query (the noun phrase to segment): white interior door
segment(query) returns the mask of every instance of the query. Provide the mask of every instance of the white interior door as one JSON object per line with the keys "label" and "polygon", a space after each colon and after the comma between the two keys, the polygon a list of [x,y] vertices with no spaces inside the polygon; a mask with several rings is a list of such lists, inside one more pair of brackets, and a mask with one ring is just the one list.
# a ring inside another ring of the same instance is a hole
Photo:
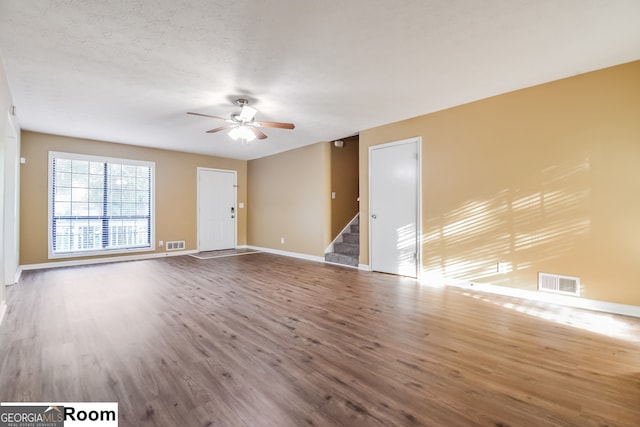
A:
{"label": "white interior door", "polygon": [[206,251],[228,249],[236,248],[236,221],[237,217],[236,194],[236,172],[232,171],[198,168],[198,251]]}
{"label": "white interior door", "polygon": [[370,261],[372,270],[382,272],[413,277],[417,277],[419,253],[418,237],[419,229],[419,138],[370,147],[369,152],[370,178],[370,204],[369,208],[370,240]]}

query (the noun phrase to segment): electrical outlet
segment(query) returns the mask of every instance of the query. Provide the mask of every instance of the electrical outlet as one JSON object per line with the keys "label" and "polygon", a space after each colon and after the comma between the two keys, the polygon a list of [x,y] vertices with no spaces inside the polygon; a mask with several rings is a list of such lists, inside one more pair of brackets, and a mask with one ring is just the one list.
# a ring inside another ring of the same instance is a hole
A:
{"label": "electrical outlet", "polygon": [[498,262],[497,265],[497,273],[501,274],[505,274],[509,272],[511,270],[510,265],[510,263],[506,262]]}
{"label": "electrical outlet", "polygon": [[283,237],[282,236],[280,240],[281,244],[284,244],[285,242],[285,238]]}
{"label": "electrical outlet", "polygon": [[160,240],[158,244],[160,246],[158,247],[163,247],[164,243],[163,240]]}

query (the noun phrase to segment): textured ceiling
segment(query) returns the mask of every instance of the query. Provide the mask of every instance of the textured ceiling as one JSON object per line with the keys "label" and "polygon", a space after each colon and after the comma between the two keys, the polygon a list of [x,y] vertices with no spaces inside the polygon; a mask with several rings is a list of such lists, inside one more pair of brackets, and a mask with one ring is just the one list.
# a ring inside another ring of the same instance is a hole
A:
{"label": "textured ceiling", "polygon": [[[350,136],[361,130],[502,93],[640,58],[640,0],[326,0],[320,1],[276,0],[122,0],[0,0],[0,48],[22,129],[244,159],[252,159],[308,144]],[[256,120],[295,122],[296,130],[264,129],[270,138],[243,145],[230,139],[225,133],[204,134],[225,122],[184,114],[189,111],[225,116],[237,110],[232,101],[242,94],[259,110]]]}

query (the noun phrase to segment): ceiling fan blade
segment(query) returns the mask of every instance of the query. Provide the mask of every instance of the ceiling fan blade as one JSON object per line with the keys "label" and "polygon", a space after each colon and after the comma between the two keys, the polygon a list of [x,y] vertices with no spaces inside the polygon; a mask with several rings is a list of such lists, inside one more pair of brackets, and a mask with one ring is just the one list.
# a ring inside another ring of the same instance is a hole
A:
{"label": "ceiling fan blade", "polygon": [[258,139],[266,139],[267,137],[268,136],[255,127],[251,126],[253,127],[250,127],[251,131],[255,134]]}
{"label": "ceiling fan blade", "polygon": [[262,121],[260,122],[254,122],[253,124],[254,126],[263,127],[277,128],[290,129],[294,129],[295,125],[291,123],[269,122]]}
{"label": "ceiling fan blade", "polygon": [[206,133],[214,133],[223,130],[235,127],[237,125],[233,124],[230,124],[232,125],[227,125],[223,126],[213,129],[206,131]]}
{"label": "ceiling fan blade", "polygon": [[222,117],[205,114],[192,112],[187,112],[187,114],[200,116],[212,118],[223,120],[227,120],[226,118],[222,118]]}

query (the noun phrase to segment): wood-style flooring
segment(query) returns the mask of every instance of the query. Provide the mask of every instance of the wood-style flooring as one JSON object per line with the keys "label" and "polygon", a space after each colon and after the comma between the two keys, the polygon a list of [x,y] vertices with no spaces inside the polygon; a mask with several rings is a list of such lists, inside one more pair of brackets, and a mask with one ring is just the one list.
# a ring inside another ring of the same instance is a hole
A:
{"label": "wood-style flooring", "polygon": [[432,288],[414,280],[260,253],[241,256],[201,260],[189,256],[25,272],[20,283],[8,289],[8,311],[0,329],[0,401],[118,401],[121,426],[640,426],[640,319],[570,309],[468,291],[460,288]]}

